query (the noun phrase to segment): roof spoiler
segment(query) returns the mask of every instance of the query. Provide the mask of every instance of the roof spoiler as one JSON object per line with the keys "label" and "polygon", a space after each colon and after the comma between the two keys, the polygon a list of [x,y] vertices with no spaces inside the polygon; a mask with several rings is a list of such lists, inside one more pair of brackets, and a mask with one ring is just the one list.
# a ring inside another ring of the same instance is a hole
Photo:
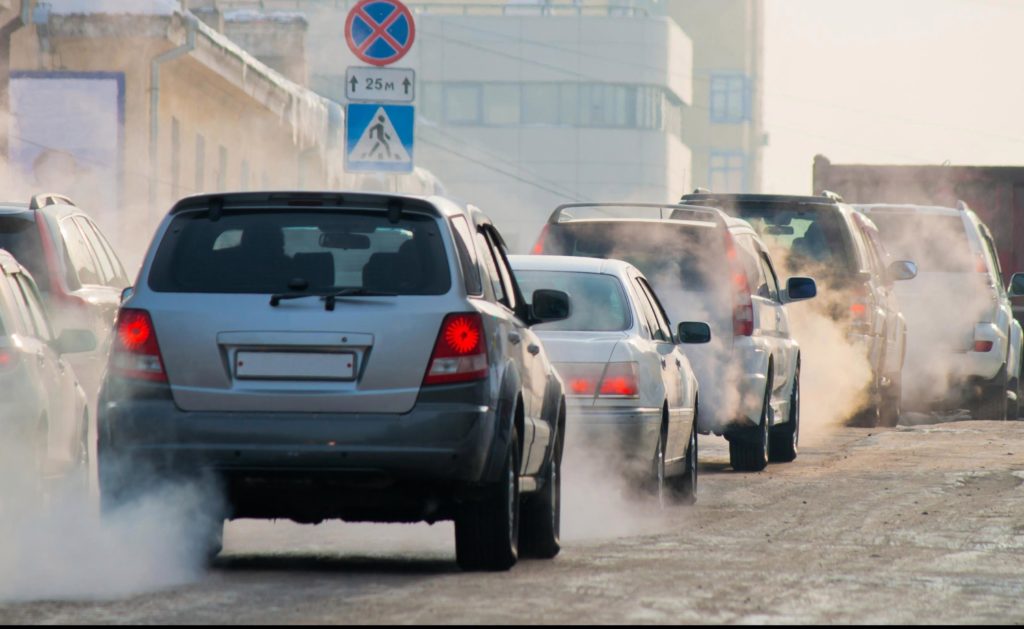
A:
{"label": "roof spoiler", "polygon": [[820,196],[827,198],[832,201],[838,203],[843,203],[844,201],[843,197],[837,193],[829,190],[821,190]]}
{"label": "roof spoiler", "polygon": [[[548,219],[548,224],[557,224],[564,218],[572,221],[573,217],[569,210],[580,208],[602,209],[603,208],[625,210],[640,208],[660,210],[659,214],[661,219],[676,220],[690,220],[712,222],[724,225],[725,223],[720,210],[710,208],[687,205],[640,203],[572,203],[558,206]],[[622,218],[611,212],[607,212],[610,218]]]}
{"label": "roof spoiler", "polygon": [[67,205],[77,207],[75,203],[67,196],[56,193],[42,193],[32,197],[29,206],[29,210],[38,210],[51,205]]}
{"label": "roof spoiler", "polygon": [[411,210],[429,213],[436,216],[442,216],[443,212],[426,199],[385,193],[356,192],[262,191],[258,192],[216,193],[190,196],[180,200],[169,210],[172,215],[187,211],[202,210],[212,210],[214,214],[219,215],[223,212],[235,210],[290,207],[299,210],[303,208],[330,208],[343,207],[386,211],[390,221],[397,222],[404,211]]}

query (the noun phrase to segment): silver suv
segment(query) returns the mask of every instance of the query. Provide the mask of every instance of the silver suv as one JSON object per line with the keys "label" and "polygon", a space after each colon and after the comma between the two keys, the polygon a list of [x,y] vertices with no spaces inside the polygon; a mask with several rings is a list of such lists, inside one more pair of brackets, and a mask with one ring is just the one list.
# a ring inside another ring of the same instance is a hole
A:
{"label": "silver suv", "polygon": [[[465,569],[509,569],[520,554],[550,559],[559,551],[560,473],[565,417],[563,385],[530,325],[569,316],[569,296],[557,291],[537,291],[528,306],[510,269],[499,232],[479,210],[442,199],[354,193],[243,193],[189,197],[175,206],[158,229],[134,289],[119,312],[108,372],[100,398],[98,466],[103,506],[106,512],[139,495],[151,481],[206,471],[223,483],[230,518],[286,518],[311,524],[331,517],[354,521],[405,522],[455,520],[457,561]],[[223,519],[214,515],[207,533],[211,552],[218,551]]]}

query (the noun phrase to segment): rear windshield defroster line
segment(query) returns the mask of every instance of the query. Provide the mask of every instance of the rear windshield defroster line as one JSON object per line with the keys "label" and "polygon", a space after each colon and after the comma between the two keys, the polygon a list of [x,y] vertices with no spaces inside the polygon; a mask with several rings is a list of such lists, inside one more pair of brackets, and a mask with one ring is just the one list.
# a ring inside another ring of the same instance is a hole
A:
{"label": "rear windshield defroster line", "polygon": [[174,218],[158,248],[148,280],[150,289],[157,292],[194,293],[263,294],[293,293],[299,290],[322,294],[341,289],[355,289],[399,295],[442,295],[452,288],[448,260],[437,219],[406,212],[397,223],[389,222],[384,212],[362,211],[295,211],[294,207],[225,213],[215,222],[203,211],[182,213]]}

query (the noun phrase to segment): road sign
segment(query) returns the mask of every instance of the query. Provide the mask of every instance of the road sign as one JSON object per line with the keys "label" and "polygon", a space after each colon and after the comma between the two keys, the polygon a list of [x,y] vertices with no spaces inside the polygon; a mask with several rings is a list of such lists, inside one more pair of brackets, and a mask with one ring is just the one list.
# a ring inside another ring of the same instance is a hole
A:
{"label": "road sign", "polygon": [[347,108],[346,133],[346,169],[350,171],[393,172],[411,172],[413,168],[414,124],[414,107],[407,105],[395,105],[350,103]]}
{"label": "road sign", "polygon": [[415,71],[411,69],[365,67],[359,66],[352,66],[347,69],[346,80],[346,98],[350,101],[392,102],[409,103],[413,102],[415,98]]}
{"label": "road sign", "polygon": [[363,62],[376,66],[384,66],[397,62],[410,50],[415,38],[415,24],[411,11],[399,0],[360,0],[348,13],[345,28],[346,41],[353,52]]}

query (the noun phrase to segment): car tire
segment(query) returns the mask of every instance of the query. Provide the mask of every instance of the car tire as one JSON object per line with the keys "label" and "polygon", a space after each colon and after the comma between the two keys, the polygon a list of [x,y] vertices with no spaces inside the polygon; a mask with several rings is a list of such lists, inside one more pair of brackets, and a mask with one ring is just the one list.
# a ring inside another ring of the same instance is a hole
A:
{"label": "car tire", "polygon": [[[519,535],[519,556],[523,558],[553,559],[560,551],[561,472],[564,421],[561,421],[556,440],[552,448],[552,456],[542,480],[543,485],[540,491],[524,498],[521,508],[521,521]],[[560,419],[564,420],[564,414]]]}
{"label": "car tire", "polygon": [[1008,414],[1008,405],[1006,375],[1006,367],[1005,364],[996,378],[996,382],[985,387],[980,398],[972,409],[972,418],[976,420],[985,420],[1006,421]]}
{"label": "car tire", "polygon": [[501,479],[486,489],[483,498],[464,504],[455,519],[456,556],[458,565],[465,571],[505,571],[510,569],[518,560],[518,541],[520,517],[518,433],[513,428],[502,468]]}
{"label": "car tire", "polygon": [[660,507],[664,508],[667,503],[667,496],[665,464],[667,434],[668,428],[667,423],[667,419],[664,419],[659,431],[659,435],[652,463],[652,470],[649,485],[650,492],[657,500]]}
{"label": "car tire", "polygon": [[671,481],[674,499],[679,503],[685,505],[692,505],[696,503],[697,497],[699,469],[699,456],[696,407],[694,421],[686,454],[686,470],[684,474],[674,477]]}
{"label": "car tire", "polygon": [[[1020,398],[1021,392],[1019,379],[1013,379],[1007,390],[1007,420],[1015,420],[1019,419],[1021,402]],[[1014,393],[1014,398],[1011,402],[1009,394]]]}
{"label": "car tire", "polygon": [[772,376],[770,372],[760,421],[759,425],[746,430],[734,432],[729,438],[730,464],[735,471],[762,471],[767,465],[770,458],[770,440],[769,435],[772,412],[770,401]]}
{"label": "car tire", "polygon": [[771,441],[769,450],[771,462],[791,462],[797,458],[798,452],[800,409],[800,367],[798,363],[795,373],[790,400],[788,421],[780,425],[772,426],[770,430]]}

